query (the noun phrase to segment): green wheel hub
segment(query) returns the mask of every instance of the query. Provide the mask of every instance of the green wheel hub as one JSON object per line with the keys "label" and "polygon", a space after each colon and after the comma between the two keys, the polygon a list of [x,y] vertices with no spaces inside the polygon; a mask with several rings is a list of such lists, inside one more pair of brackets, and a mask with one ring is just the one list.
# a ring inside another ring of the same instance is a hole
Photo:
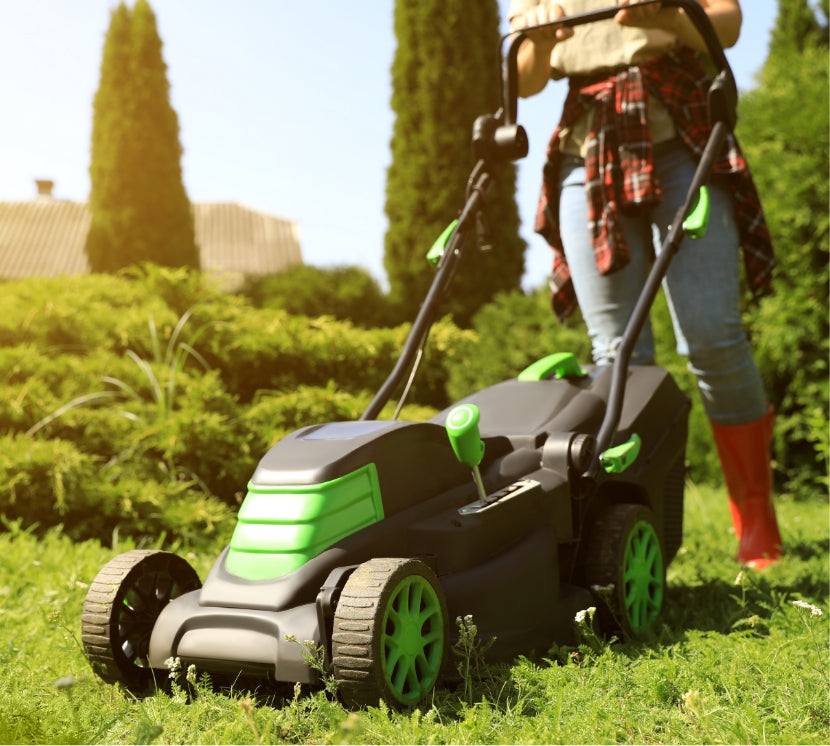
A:
{"label": "green wheel hub", "polygon": [[642,520],[636,523],[629,534],[625,549],[622,572],[625,612],[632,630],[637,635],[650,628],[662,608],[664,570],[659,539],[654,528],[649,522]]}
{"label": "green wheel hub", "polygon": [[608,633],[620,633],[627,638],[644,638],[653,627],[662,608],[665,589],[665,567],[660,539],[653,512],[644,505],[622,503],[610,505],[600,513],[590,531],[585,552],[585,581],[587,586],[595,590],[601,625]]}
{"label": "green wheel hub", "polygon": [[449,637],[447,609],[442,587],[435,572],[420,560],[412,558],[373,558],[359,565],[347,579],[338,599],[332,626],[332,667],[340,696],[348,706],[375,706],[382,700],[396,708],[412,707],[429,694],[439,680]]}
{"label": "green wheel hub", "polygon": [[432,585],[423,576],[415,575],[403,580],[392,593],[384,615],[381,637],[381,665],[386,683],[397,699],[406,704],[415,703],[436,684],[441,663],[444,645],[444,631],[443,616],[440,601]]}

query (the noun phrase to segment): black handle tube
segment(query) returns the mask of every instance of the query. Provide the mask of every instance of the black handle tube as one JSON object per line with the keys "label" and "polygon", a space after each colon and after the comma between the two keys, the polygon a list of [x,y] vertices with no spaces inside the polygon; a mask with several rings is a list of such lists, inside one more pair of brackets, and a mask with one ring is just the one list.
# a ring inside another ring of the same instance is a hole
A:
{"label": "black handle tube", "polygon": [[[712,60],[720,74],[726,95],[733,108],[737,98],[737,90],[733,74],[722,46],[707,14],[702,6],[694,0],[643,0],[640,4],[648,5],[660,2],[666,7],[677,7],[683,10],[693,23],[703,39]],[[502,81],[502,96],[505,124],[515,124],[517,119],[518,75],[517,57],[519,46],[526,37],[526,29],[516,32],[511,32],[502,37],[501,44],[508,38],[510,42],[505,57]],[[535,26],[530,28],[544,28],[557,25],[572,27],[613,18],[622,6],[613,6],[608,8],[567,16],[552,22]]]}
{"label": "black handle tube", "polygon": [[417,315],[406,341],[402,352],[393,369],[360,418],[362,421],[375,419],[388,401],[412,364],[424,339],[435,319],[436,310],[451,280],[467,244],[467,234],[474,225],[475,216],[491,184],[491,175],[484,169],[470,191],[465,204],[458,218],[458,224],[440,263],[435,277]]}
{"label": "black handle tube", "polygon": [[[694,207],[700,187],[705,184],[729,129],[728,123],[718,121],[714,126],[691,183],[684,206],[677,212],[663,246],[651,269],[625,330],[612,367],[612,378],[606,413],[597,436],[596,454],[600,454],[613,443],[620,417],[625,391],[628,368],[633,350],[667,270],[685,235],[683,223]],[[599,461],[595,458],[585,475],[593,479],[600,469]]]}

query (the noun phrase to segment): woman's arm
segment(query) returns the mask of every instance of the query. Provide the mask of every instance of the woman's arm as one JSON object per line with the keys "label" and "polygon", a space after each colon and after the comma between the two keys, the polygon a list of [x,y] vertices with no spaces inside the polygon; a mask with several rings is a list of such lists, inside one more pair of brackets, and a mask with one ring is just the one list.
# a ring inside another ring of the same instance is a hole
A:
{"label": "woman's arm", "polygon": [[[518,50],[517,62],[518,68],[518,94],[522,97],[529,97],[541,91],[550,79],[551,71],[550,59],[553,48],[556,43],[573,35],[573,29],[560,26],[552,26],[547,28],[530,31]],[[510,19],[512,30],[521,30],[528,27],[552,22],[565,15],[560,5],[543,1],[524,13],[514,16]]]}
{"label": "woman's arm", "polygon": [[[619,0],[619,5],[628,6],[617,13],[615,20],[622,25],[661,28],[675,33],[679,42],[698,51],[707,51],[706,45],[693,23],[680,8],[662,8],[659,3],[637,8],[637,0]],[[742,13],[738,0],[695,0],[702,6],[709,17],[722,46],[728,48],[734,45],[738,39],[742,22]]]}

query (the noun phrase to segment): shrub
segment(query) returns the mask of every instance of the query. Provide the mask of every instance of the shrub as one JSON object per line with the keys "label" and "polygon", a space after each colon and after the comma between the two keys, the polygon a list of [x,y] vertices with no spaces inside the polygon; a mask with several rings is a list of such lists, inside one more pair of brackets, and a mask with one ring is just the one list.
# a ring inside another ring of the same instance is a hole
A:
{"label": "shrub", "polygon": [[378,283],[369,272],[359,266],[338,266],[330,268],[323,268],[305,265],[298,265],[276,275],[248,279],[242,292],[256,307],[280,309],[290,314],[309,317],[330,316],[365,328],[394,326],[403,321],[390,300],[386,298]]}
{"label": "shrub", "polygon": [[217,535],[228,535],[233,518],[229,507],[209,495],[192,482],[169,480],[156,481],[142,468],[132,470],[102,469],[101,459],[93,454],[86,453],[73,444],[60,439],[40,440],[21,435],[0,436],[0,513],[8,520],[21,520],[25,526],[37,526],[41,530],[60,525],[73,538],[95,538],[108,541],[116,530],[136,537],[168,534],[171,538],[202,539]]}
{"label": "shrub", "polygon": [[483,307],[473,319],[474,334],[465,338],[465,348],[458,350],[450,365],[448,388],[450,397],[455,400],[484,387],[515,376],[531,363],[554,352],[571,352],[583,363],[591,362],[589,340],[579,320],[562,326],[551,311],[547,289],[540,289],[527,295],[517,291],[498,294],[493,302]]}
{"label": "shrub", "polygon": [[67,351],[80,354],[99,349],[123,350],[127,342],[147,327],[147,320],[151,315],[162,325],[166,319],[176,319],[163,302],[139,283],[131,282],[125,278],[101,275],[60,278],[34,278],[6,284],[4,293],[0,294],[0,347],[14,346],[29,342],[36,343],[42,352]]}

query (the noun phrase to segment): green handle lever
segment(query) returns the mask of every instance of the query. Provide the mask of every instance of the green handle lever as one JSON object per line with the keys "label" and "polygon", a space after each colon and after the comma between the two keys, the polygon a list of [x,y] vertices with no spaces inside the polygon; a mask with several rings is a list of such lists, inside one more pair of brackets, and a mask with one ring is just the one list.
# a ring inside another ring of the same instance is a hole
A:
{"label": "green handle lever", "polygon": [[481,441],[478,426],[480,418],[480,410],[475,404],[462,404],[453,408],[449,413],[446,419],[445,426],[451,445],[459,461],[472,468],[477,468],[483,457],[485,444]]}
{"label": "green handle lever", "polygon": [[476,405],[469,403],[456,406],[449,413],[445,422],[445,426],[453,451],[460,462],[470,467],[479,497],[482,502],[487,502],[487,495],[479,469],[479,465],[483,457],[485,445],[481,440],[478,426],[480,417],[480,410]]}
{"label": "green handle lever", "polygon": [[445,253],[450,240],[458,224],[458,220],[454,219],[444,230],[431,247],[426,256],[428,262],[431,266],[436,267]]}
{"label": "green handle lever", "polygon": [[710,200],[708,190],[706,186],[701,186],[698,193],[696,201],[691,211],[683,223],[683,227],[687,234],[693,239],[698,239],[703,237],[706,233],[708,228],[710,213]]}
{"label": "green handle lever", "polygon": [[620,473],[626,470],[636,459],[639,454],[641,446],[641,438],[634,432],[627,441],[621,444],[608,449],[600,455],[600,463],[603,469],[608,473]]}

